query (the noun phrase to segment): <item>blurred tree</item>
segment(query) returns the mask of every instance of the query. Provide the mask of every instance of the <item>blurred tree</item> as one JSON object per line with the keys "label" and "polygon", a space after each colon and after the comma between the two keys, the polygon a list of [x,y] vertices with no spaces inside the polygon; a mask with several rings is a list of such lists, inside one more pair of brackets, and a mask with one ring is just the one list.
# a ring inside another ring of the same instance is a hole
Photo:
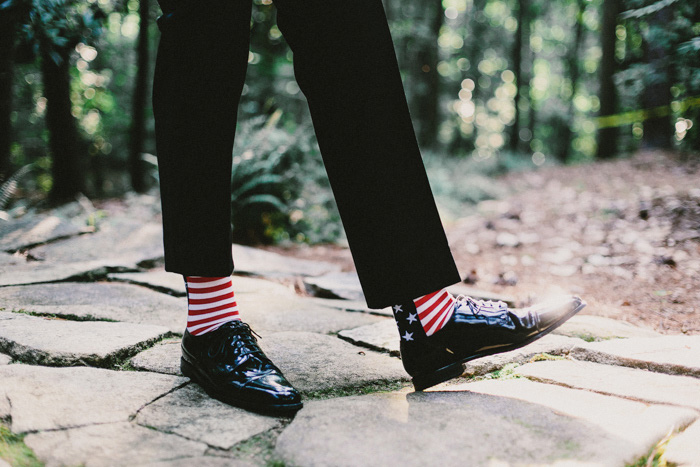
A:
{"label": "blurred tree", "polygon": [[643,49],[645,54],[645,61],[649,66],[644,79],[644,91],[641,102],[643,107],[651,113],[643,122],[643,146],[667,149],[671,147],[672,128],[670,107],[671,101],[671,86],[669,72],[673,37],[668,33],[667,28],[672,19],[672,12],[670,7],[664,7],[649,15],[648,30],[644,37]]}
{"label": "blurred tree", "polygon": [[145,110],[148,87],[148,79],[150,74],[149,37],[150,13],[150,0],[139,0],[139,30],[136,49],[137,57],[137,70],[134,85],[132,108],[132,120],[130,134],[129,169],[132,189],[139,193],[145,192],[147,188],[145,166],[142,157],[145,133]]}
{"label": "blurred tree", "polygon": [[12,126],[11,122],[13,69],[17,35],[20,26],[27,12],[27,2],[20,0],[6,0],[0,2],[0,181],[5,180],[9,175],[11,170],[10,151],[12,140]]}
{"label": "blurred tree", "polygon": [[511,151],[518,152],[520,144],[520,107],[522,75],[522,57],[523,41],[529,42],[529,37],[524,36],[527,29],[523,25],[530,20],[526,16],[528,10],[529,0],[516,0],[514,8],[517,13],[517,23],[516,30],[514,35],[515,39],[512,51],[511,64],[514,75],[515,91],[513,102],[515,113],[513,122],[509,129],[508,146]]}
{"label": "blurred tree", "polygon": [[560,143],[555,150],[555,157],[559,160],[566,161],[571,151],[571,145],[574,134],[574,122],[576,111],[574,103],[579,82],[580,72],[580,51],[584,37],[584,31],[583,16],[586,6],[586,0],[574,0],[576,14],[573,19],[574,23],[574,33],[572,41],[569,45],[565,61],[565,65],[570,85],[570,97],[568,100],[566,121],[561,138]]}
{"label": "blurred tree", "polygon": [[[617,94],[613,77],[616,70],[616,62],[615,55],[617,16],[620,10],[621,0],[604,0],[602,6],[602,22],[600,31],[602,55],[599,70],[599,92],[600,108],[599,115],[602,117],[614,115],[617,110]],[[610,125],[598,129],[597,158],[611,158],[618,152],[618,144],[617,140],[618,130],[616,126]]]}
{"label": "blurred tree", "polygon": [[80,141],[75,118],[73,117],[71,96],[70,55],[78,43],[92,41],[100,31],[105,15],[97,3],[86,4],[77,0],[34,0],[29,13],[29,23],[25,30],[25,39],[29,42],[40,57],[44,94],[47,100],[46,113],[46,123],[50,133],[49,143],[52,159],[52,185],[49,197],[56,203],[74,198],[76,194],[84,190],[85,184],[85,149]]}

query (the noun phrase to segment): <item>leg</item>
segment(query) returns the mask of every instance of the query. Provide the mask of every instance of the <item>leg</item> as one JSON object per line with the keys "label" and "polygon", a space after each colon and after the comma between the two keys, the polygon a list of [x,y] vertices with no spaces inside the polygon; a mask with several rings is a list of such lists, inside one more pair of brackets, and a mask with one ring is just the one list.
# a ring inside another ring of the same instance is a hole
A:
{"label": "leg", "polygon": [[307,99],[320,148],[368,305],[374,308],[389,306],[431,292],[460,281],[438,214],[422,161],[411,121],[390,33],[381,0],[276,0],[278,25],[294,54],[295,77]]}
{"label": "leg", "polygon": [[162,34],[158,52],[154,89],[154,105],[163,215],[166,270],[186,274],[188,302],[188,326],[182,341],[181,372],[201,385],[213,397],[233,405],[264,412],[293,412],[302,407],[300,395],[259,348],[250,328],[240,320],[230,277],[233,267],[231,255],[230,195],[231,159],[238,103],[246,71],[250,32],[251,0],[159,0],[164,14],[158,21]]}
{"label": "leg", "polygon": [[228,276],[232,273],[230,207],[232,151],[236,124],[237,109],[246,73],[250,35],[251,0],[160,0],[164,15],[158,20],[161,33],[154,80],[153,99],[163,215],[166,270],[187,275],[210,276]]}
{"label": "leg", "polygon": [[415,138],[381,0],[275,0],[278,10],[278,25],[293,51],[296,78],[308,101],[318,140],[368,304],[373,307],[392,305],[401,336],[401,353],[404,367],[413,378],[416,389],[421,390],[462,374],[463,363],[472,359],[521,347],[555,329],[585,305],[579,298],[569,297],[554,303],[524,310],[508,310],[505,304],[485,303],[466,298],[455,300],[441,288],[460,280],[439,219]]}

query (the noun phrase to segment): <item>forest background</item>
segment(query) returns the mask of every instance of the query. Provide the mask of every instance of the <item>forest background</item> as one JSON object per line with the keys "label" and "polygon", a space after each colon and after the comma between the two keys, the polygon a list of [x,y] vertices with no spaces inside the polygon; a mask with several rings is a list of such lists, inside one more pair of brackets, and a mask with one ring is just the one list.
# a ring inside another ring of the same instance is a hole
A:
{"label": "forest background", "polygon": [[[435,193],[458,203],[473,203],[495,196],[481,176],[552,164],[586,163],[632,153],[640,147],[671,149],[690,159],[700,154],[700,0],[383,0],[395,46],[414,125]],[[147,192],[158,184],[150,90],[159,34],[155,20],[161,12],[155,0],[0,0],[0,212],[7,219],[31,206],[62,203],[83,195],[93,199],[121,196],[130,191]],[[249,62],[239,113],[232,178],[233,226],[236,241],[245,243],[334,242],[343,234],[325,176],[306,103],[293,75],[293,55],[276,25],[276,10],[271,0],[253,0]]]}

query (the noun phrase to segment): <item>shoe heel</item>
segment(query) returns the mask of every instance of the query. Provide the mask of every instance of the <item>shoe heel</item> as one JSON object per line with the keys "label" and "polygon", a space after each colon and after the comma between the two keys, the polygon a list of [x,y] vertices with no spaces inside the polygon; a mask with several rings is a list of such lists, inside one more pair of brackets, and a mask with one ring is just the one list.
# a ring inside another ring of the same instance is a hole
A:
{"label": "shoe heel", "polygon": [[196,371],[192,364],[191,364],[181,356],[180,363],[180,370],[183,376],[187,377],[194,381],[199,381],[196,375]]}
{"label": "shoe heel", "polygon": [[439,369],[432,373],[413,376],[412,380],[415,391],[421,391],[451,379],[461,376],[464,371],[464,365],[461,363],[455,363]]}

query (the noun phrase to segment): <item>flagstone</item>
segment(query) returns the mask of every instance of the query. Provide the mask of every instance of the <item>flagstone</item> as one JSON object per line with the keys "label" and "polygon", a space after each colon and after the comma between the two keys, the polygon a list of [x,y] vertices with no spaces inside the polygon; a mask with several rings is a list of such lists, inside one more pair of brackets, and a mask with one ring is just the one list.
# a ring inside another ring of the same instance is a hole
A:
{"label": "flagstone", "polygon": [[58,283],[7,287],[0,288],[0,301],[7,310],[19,310],[85,319],[111,320],[143,324],[151,324],[166,327],[170,332],[183,333],[187,307],[186,299],[168,296],[136,285],[117,283]]}
{"label": "flagstone", "polygon": [[109,267],[106,262],[101,260],[74,262],[65,263],[38,261],[27,261],[23,258],[14,258],[13,262],[4,262],[0,268],[0,287],[6,286],[23,285],[64,281],[106,276],[108,272],[118,270],[122,271],[133,270],[133,265],[126,262],[119,264],[113,261]]}
{"label": "flagstone", "polygon": [[361,326],[356,328],[343,330],[338,333],[339,337],[356,345],[383,352],[387,352],[391,355],[396,356],[400,355],[400,340],[396,322],[392,319],[383,319],[377,323]]}
{"label": "flagstone", "polygon": [[564,336],[549,334],[526,346],[515,350],[485,357],[473,360],[465,364],[465,375],[474,376],[483,375],[500,369],[509,364],[514,363],[521,364],[527,362],[541,354],[545,354],[557,356],[566,355],[573,348],[584,341],[578,339]]}
{"label": "flagstone", "polygon": [[168,332],[167,328],[161,326],[121,323],[86,321],[80,322],[32,316],[20,313],[0,312],[0,349],[22,362],[55,366],[83,365],[109,367],[162,337]]}
{"label": "flagstone", "polygon": [[[697,418],[698,412],[689,408],[647,403],[549,384],[533,382],[523,378],[506,380],[486,380],[450,386],[445,385],[438,388],[448,391],[467,391],[529,402],[551,410],[557,413],[584,421],[593,426],[601,435],[618,440],[618,452],[608,451],[600,459],[618,465],[632,462],[642,456],[671,430],[687,425]],[[584,441],[577,438],[578,443]]]}
{"label": "flagstone", "polygon": [[324,334],[337,332],[341,330],[378,322],[386,318],[364,313],[349,312],[318,305],[304,297],[253,293],[237,293],[237,299],[242,319],[251,325],[254,330],[260,333],[266,333],[288,331],[300,331],[320,333]]}
{"label": "flagstone", "polygon": [[633,367],[663,373],[685,375],[700,377],[700,336],[663,336],[650,338],[632,338],[580,344],[571,351],[571,355],[577,359],[593,361],[600,363]]}
{"label": "flagstone", "polygon": [[181,346],[181,341],[179,340],[171,340],[159,343],[150,348],[139,353],[130,359],[131,366],[136,369],[166,374],[181,376],[180,368]]}
{"label": "flagstone", "polygon": [[657,337],[662,335],[654,330],[637,326],[621,321],[598,316],[586,315],[575,315],[552,333],[579,338],[589,341],[597,341],[618,338],[647,337]]}
{"label": "flagstone", "polygon": [[316,277],[308,277],[304,279],[304,283],[307,289],[312,295],[322,298],[338,299],[357,300],[364,300],[364,296],[359,278],[355,272],[336,272]]}
{"label": "flagstone", "polygon": [[[280,332],[264,335],[258,342],[266,354],[283,372],[289,381],[299,390],[306,393],[318,391],[359,387],[366,385],[409,380],[400,360],[395,358],[359,348],[341,340],[334,336],[305,332]],[[181,351],[179,342],[170,342],[155,346],[142,352],[131,359],[131,364],[138,369],[176,375],[180,375],[180,359]]]}
{"label": "flagstone", "polygon": [[12,219],[8,221],[0,222],[0,250],[7,251],[13,251],[48,242],[59,239],[77,235],[92,231],[86,226],[80,226],[74,223],[54,215],[28,215],[18,219]]}
{"label": "flagstone", "polygon": [[128,267],[135,268],[142,263],[156,261],[163,258],[162,231],[162,224],[154,222],[145,222],[123,218],[116,218],[100,224],[100,230],[93,234],[55,242],[37,247],[30,250],[31,254],[38,259],[53,263],[60,262],[64,263],[98,261],[102,262],[105,267]]}
{"label": "flagstone", "polygon": [[208,396],[199,386],[190,384],[159,399],[141,410],[134,421],[140,425],[156,429],[160,431],[179,435],[187,439],[202,442],[221,449],[229,449],[239,442],[280,425],[280,419],[268,416],[261,415],[225,404]]}
{"label": "flagstone", "polygon": [[188,379],[153,373],[120,371],[83,367],[60,368],[14,364],[0,367],[0,392],[8,400],[12,432],[19,433],[46,430],[55,430],[93,424],[126,421],[145,405],[152,401],[186,383]]}
{"label": "flagstone", "polygon": [[176,461],[180,458],[204,454],[208,447],[203,443],[139,426],[128,422],[121,422],[81,427],[57,431],[46,431],[27,435],[23,440],[47,467],[74,465],[83,465],[87,467],[146,465],[151,465],[155,462]]}
{"label": "flagstone", "polygon": [[[678,422],[683,422],[694,416],[692,411],[668,407],[649,407],[640,403],[621,400],[624,407],[613,419],[620,422],[601,426],[595,417],[575,415],[537,403],[520,400],[507,396],[515,389],[505,381],[492,381],[497,386],[503,385],[506,396],[483,394],[467,390],[410,393],[406,391],[309,401],[279,437],[276,444],[276,454],[288,464],[310,466],[338,466],[433,465],[437,462],[446,466],[471,465],[550,465],[576,464],[618,466],[638,458],[638,453],[645,453],[649,446],[632,436],[614,431],[617,426],[630,427],[645,440]],[[574,389],[554,388],[572,393],[572,404],[581,404]],[[596,398],[615,399],[604,405],[607,410],[619,399],[590,393]],[[650,425],[635,426],[638,421],[654,422]]]}
{"label": "flagstone", "polygon": [[328,273],[340,271],[340,266],[332,263],[300,259],[282,255],[275,253],[255,248],[234,244],[233,247],[233,255],[236,274],[243,274],[270,277],[309,276],[320,276]]}
{"label": "flagstone", "polygon": [[671,465],[675,465],[681,467],[700,467],[700,420],[695,422],[685,429],[682,433],[678,434],[671,439],[665,449],[664,456],[667,462]]}
{"label": "flagstone", "polygon": [[643,401],[690,407],[700,411],[700,379],[686,376],[669,375],[630,368],[595,363],[583,361],[560,360],[558,361],[542,361],[525,365],[517,368],[515,372],[530,379],[541,382],[558,384],[578,389],[583,389]]}
{"label": "flagstone", "polygon": [[[510,363],[524,363],[534,356],[543,353],[555,355],[563,355],[578,344],[583,343],[581,340],[564,336],[548,335],[523,348],[474,360],[465,364],[465,375],[482,375],[497,370]],[[388,353],[395,356],[400,356],[400,343],[395,321],[391,319],[386,319],[377,323],[347,330],[339,331],[338,336],[357,345]]]}
{"label": "flagstone", "polygon": [[279,367],[294,386],[303,393],[333,389],[356,388],[365,385],[408,380],[408,376],[403,369],[402,362],[398,359],[359,348],[333,336],[304,332],[280,332],[260,339],[259,344],[266,354]]}
{"label": "flagstone", "polygon": [[9,364],[12,360],[12,357],[3,353],[0,353],[0,365],[5,365]]}
{"label": "flagstone", "polygon": [[[150,271],[141,273],[115,273],[108,276],[110,280],[127,282],[144,286],[176,296],[186,296],[186,289],[182,275],[163,271]],[[232,278],[234,289],[236,295],[244,294],[267,294],[294,296],[295,294],[293,290],[282,284],[268,280],[234,275]]]}

